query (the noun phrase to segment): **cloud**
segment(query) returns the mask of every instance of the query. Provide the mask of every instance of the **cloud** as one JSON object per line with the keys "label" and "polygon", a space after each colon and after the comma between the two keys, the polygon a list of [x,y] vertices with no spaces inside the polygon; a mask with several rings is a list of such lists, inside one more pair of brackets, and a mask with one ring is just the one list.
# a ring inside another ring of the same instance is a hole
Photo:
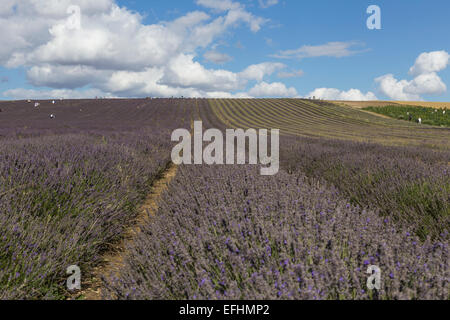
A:
{"label": "cloud", "polygon": [[423,100],[422,95],[438,95],[444,93],[447,89],[446,85],[437,74],[436,72],[444,70],[447,66],[449,62],[449,54],[444,51],[437,51],[433,52],[428,52],[420,54],[415,63],[410,69],[410,74],[416,76],[411,80],[398,80],[391,74],[386,74],[375,79],[381,93],[394,100],[401,100],[405,101],[412,100]]}
{"label": "cloud", "polygon": [[420,96],[416,94],[413,94],[405,92],[404,88],[410,84],[407,80],[396,80],[392,74],[388,74],[383,76],[382,76],[375,79],[375,82],[378,83],[380,92],[385,95],[394,100],[405,100],[403,101],[412,100],[420,100]]}
{"label": "cloud", "polygon": [[333,88],[318,88],[306,95],[305,98],[314,97],[317,99],[332,100],[358,101],[369,101],[378,100],[374,93],[370,92],[370,91],[365,94],[357,89],[351,89],[347,91],[343,91]]}
{"label": "cloud", "polygon": [[101,87],[104,91],[117,93],[121,96],[156,96],[167,97],[174,96],[197,97],[207,96],[209,93],[192,87],[183,87],[161,83],[166,73],[165,72],[164,68],[158,68],[147,68],[146,70],[137,72],[133,71],[118,71],[113,73],[112,75]]}
{"label": "cloud", "polygon": [[131,69],[138,70],[150,65],[164,65],[173,56],[179,53],[185,48],[189,51],[198,46],[207,46],[212,40],[211,36],[204,42],[189,38],[188,34],[203,26],[204,22],[210,18],[203,12],[192,12],[168,24],[142,25],[140,16],[113,5],[110,10],[100,17],[82,15],[82,25],[80,29],[72,30],[64,23],[55,24],[49,30],[51,39],[30,53],[25,55],[25,64],[36,63],[49,63],[65,65],[79,65],[94,66],[99,69],[129,70]]}
{"label": "cloud", "polygon": [[259,6],[264,9],[272,6],[278,4],[279,0],[259,0],[258,3],[259,1]]}
{"label": "cloud", "polygon": [[291,50],[280,51],[279,53],[272,55],[272,57],[283,59],[299,59],[315,57],[335,57],[339,58],[353,55],[363,51],[359,50],[352,50],[353,47],[364,45],[359,42],[352,41],[350,42],[329,42],[325,44],[321,45],[313,46],[309,45],[305,45],[297,49]]}
{"label": "cloud", "polygon": [[112,71],[100,70],[90,66],[78,65],[58,65],[42,64],[44,65],[34,66],[27,71],[27,78],[29,83],[35,86],[40,87],[63,88],[74,89],[101,82],[112,74]]}
{"label": "cloud", "polygon": [[[257,32],[268,20],[254,15],[238,2],[227,0],[197,0],[198,5],[212,10],[213,14],[200,11],[190,12],[174,20],[145,25],[140,14],[117,5],[114,0],[49,0],[45,1],[27,0],[4,0],[0,9],[0,22],[2,26],[0,53],[0,65],[12,68],[25,67],[28,82],[36,87],[44,87],[43,91],[24,89],[7,90],[4,95],[12,98],[41,97],[51,97],[63,94],[71,97],[92,95],[113,96],[212,96],[233,96],[226,91],[244,91],[248,82],[253,80],[260,81],[280,68],[280,64],[262,64],[258,66],[250,66],[241,73],[237,73],[221,69],[207,69],[196,60],[196,52],[205,49],[204,59],[222,64],[231,57],[215,51],[213,43],[220,36],[241,25],[247,26],[252,32]],[[70,15],[67,10],[70,5],[80,6],[81,18],[79,28],[70,23]]]}
{"label": "cloud", "polygon": [[217,12],[221,12],[226,11],[228,12],[225,18],[219,20],[227,26],[234,24],[241,21],[248,23],[250,27],[251,31],[255,32],[259,31],[262,25],[270,20],[255,16],[247,11],[244,6],[239,3],[228,0],[197,0],[196,3],[201,6],[211,9]]}
{"label": "cloud", "polygon": [[378,83],[380,91],[385,95],[394,100],[413,101],[424,99],[420,95],[427,94],[440,94],[446,92],[446,86],[436,73],[429,73],[420,75],[410,81],[404,80],[398,80],[391,74],[384,75],[375,79],[376,83]]}
{"label": "cloud", "polygon": [[276,71],[282,69],[286,67],[286,65],[281,63],[268,62],[264,62],[266,63],[255,64],[248,67],[239,74],[239,76],[243,79],[251,80],[262,81],[266,75],[270,75],[274,73]]}
{"label": "cloud", "polygon": [[303,70],[300,70],[296,71],[288,72],[282,71],[277,74],[278,79],[279,78],[285,79],[288,78],[295,78],[303,76],[304,74]]}
{"label": "cloud", "polygon": [[446,92],[446,86],[441,79],[436,73],[432,72],[433,73],[427,73],[421,74],[416,77],[404,88],[407,93],[419,94],[420,95],[424,94],[437,95]]}
{"label": "cloud", "polygon": [[297,90],[292,87],[288,88],[282,83],[278,82],[270,83],[262,82],[257,84],[249,90],[248,95],[255,97],[294,97],[298,96]]}
{"label": "cloud", "polygon": [[166,67],[154,68],[150,68],[141,72],[124,71],[114,72],[109,78],[105,87],[101,87],[103,90],[118,93],[127,93],[133,95],[179,96],[182,95],[188,97],[207,97],[214,93],[217,97],[228,96],[234,96],[226,93],[244,88],[249,80],[262,81],[264,77],[271,74],[277,70],[284,67],[284,64],[267,62],[253,65],[248,67],[240,73],[234,73],[226,70],[208,69],[204,67],[199,63],[194,60],[194,56],[192,55],[180,55],[172,59]]}
{"label": "cloud", "polygon": [[203,56],[207,61],[218,64],[223,64],[232,60],[232,59],[229,55],[213,50],[209,51],[207,51]]}
{"label": "cloud", "polygon": [[410,68],[410,74],[415,76],[427,73],[439,72],[445,69],[449,63],[450,59],[450,55],[445,51],[435,51],[433,52],[426,52],[419,55],[415,62],[414,66]]}
{"label": "cloud", "polygon": [[97,97],[101,97],[114,98],[112,95],[101,91],[97,89],[78,90],[62,89],[47,90],[43,90],[25,89],[19,88],[17,89],[12,89],[5,92],[4,95],[13,99],[22,99],[26,98],[33,99],[46,99],[53,98],[76,99],[80,99]]}
{"label": "cloud", "polygon": [[218,11],[221,11],[236,10],[241,8],[241,4],[230,0],[197,0],[196,3],[201,6]]}
{"label": "cloud", "polygon": [[46,1],[25,0],[7,0],[2,2],[0,13],[0,23],[2,26],[2,31],[0,35],[2,46],[0,46],[0,63],[12,67],[23,64],[27,53],[50,40],[52,36],[48,31],[54,25],[66,23],[68,17],[67,10],[70,5],[77,4],[82,8],[83,16],[96,16],[109,10],[113,5],[112,0],[100,0],[96,1],[80,0],[76,1],[70,0]]}
{"label": "cloud", "polygon": [[167,85],[187,88],[192,87],[198,88],[207,91],[232,91],[238,89],[239,87],[238,75],[232,72],[224,70],[210,70],[205,68],[199,63],[193,61],[194,55],[180,55],[170,61],[163,77],[160,82]]}

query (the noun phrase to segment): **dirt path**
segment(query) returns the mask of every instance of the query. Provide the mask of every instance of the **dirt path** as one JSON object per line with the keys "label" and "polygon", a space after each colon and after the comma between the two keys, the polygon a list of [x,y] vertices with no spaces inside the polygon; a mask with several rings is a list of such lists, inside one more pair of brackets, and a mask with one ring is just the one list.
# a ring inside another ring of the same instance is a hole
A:
{"label": "dirt path", "polygon": [[161,178],[156,181],[153,186],[151,192],[147,197],[140,209],[139,214],[133,226],[129,227],[124,233],[124,240],[123,240],[112,248],[112,250],[104,254],[101,260],[100,266],[93,270],[94,277],[88,282],[82,282],[82,285],[88,288],[83,290],[74,296],[73,299],[100,300],[102,299],[102,282],[101,277],[104,276],[108,277],[118,275],[120,270],[124,266],[125,249],[127,246],[133,243],[135,238],[141,231],[141,227],[148,222],[149,218],[155,214],[158,207],[158,202],[163,192],[167,189],[168,185],[175,176],[177,171],[177,166],[171,163],[170,165],[164,172]]}
{"label": "dirt path", "polygon": [[374,107],[380,107],[390,105],[398,105],[398,103],[397,102],[389,101],[328,101],[330,102],[339,105],[344,105],[355,108],[360,109],[371,106]]}
{"label": "dirt path", "polygon": [[376,113],[377,112],[372,112],[367,110],[363,110],[363,108],[370,106],[380,107],[388,105],[397,105],[397,103],[393,102],[374,101],[370,102],[358,101],[332,101],[332,103],[339,105],[344,105],[352,108],[357,109],[360,111],[386,119],[396,119],[385,115]]}
{"label": "dirt path", "polygon": [[390,119],[399,120],[385,115],[374,112],[368,111],[369,110],[364,110],[360,109],[361,112],[363,112],[373,115],[386,119]]}

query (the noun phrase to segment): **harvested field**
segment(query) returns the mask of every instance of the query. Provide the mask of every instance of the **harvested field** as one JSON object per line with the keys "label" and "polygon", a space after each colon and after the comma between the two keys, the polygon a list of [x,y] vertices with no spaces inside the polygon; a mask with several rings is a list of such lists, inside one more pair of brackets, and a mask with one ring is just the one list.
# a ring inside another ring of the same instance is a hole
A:
{"label": "harvested field", "polygon": [[428,107],[432,108],[445,109],[445,108],[450,109],[450,102],[436,102],[414,101],[343,101],[330,101],[329,102],[340,105],[345,105],[357,108],[376,107],[380,107],[392,105],[402,105],[417,106]]}
{"label": "harvested field", "polygon": [[229,127],[248,128],[281,128],[281,134],[308,137],[319,137],[366,142],[375,142],[388,145],[418,145],[431,147],[450,148],[450,139],[449,128],[438,128],[410,123],[393,119],[380,117],[376,115],[358,110],[352,107],[336,105],[328,102],[293,99],[231,99],[223,100],[218,99],[210,101],[212,109],[217,117]]}

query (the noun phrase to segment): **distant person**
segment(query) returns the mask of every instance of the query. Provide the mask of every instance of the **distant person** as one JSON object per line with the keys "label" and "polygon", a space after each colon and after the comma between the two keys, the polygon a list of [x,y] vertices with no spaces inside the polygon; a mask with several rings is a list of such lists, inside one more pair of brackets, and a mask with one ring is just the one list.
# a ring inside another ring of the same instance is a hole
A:
{"label": "distant person", "polygon": [[51,114],[50,117],[52,119],[56,118],[55,117],[54,114]]}
{"label": "distant person", "polygon": [[422,119],[420,117],[418,120],[419,125],[420,124],[422,123]]}

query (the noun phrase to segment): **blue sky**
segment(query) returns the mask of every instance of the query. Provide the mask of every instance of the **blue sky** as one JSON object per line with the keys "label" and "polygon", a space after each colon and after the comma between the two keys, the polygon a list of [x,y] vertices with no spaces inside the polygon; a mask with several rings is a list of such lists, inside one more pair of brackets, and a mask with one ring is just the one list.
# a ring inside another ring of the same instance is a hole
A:
{"label": "blue sky", "polygon": [[[357,99],[450,101],[450,73],[449,60],[450,44],[448,40],[450,3],[444,0],[422,1],[371,1],[351,0],[343,1],[249,0],[245,1],[217,0],[150,1],[130,0],[98,0],[94,5],[85,0],[61,0],[47,1],[49,7],[39,8],[30,0],[7,0],[1,4],[0,17],[2,25],[7,27],[0,37],[6,48],[0,50],[0,99],[109,96],[156,96],[263,97],[267,96],[302,97],[313,95],[327,99]],[[378,5],[381,10],[382,30],[369,30],[365,23],[370,15],[365,12],[369,5]],[[73,30],[67,27],[69,16],[66,8],[72,5],[80,7],[81,27]]]}

